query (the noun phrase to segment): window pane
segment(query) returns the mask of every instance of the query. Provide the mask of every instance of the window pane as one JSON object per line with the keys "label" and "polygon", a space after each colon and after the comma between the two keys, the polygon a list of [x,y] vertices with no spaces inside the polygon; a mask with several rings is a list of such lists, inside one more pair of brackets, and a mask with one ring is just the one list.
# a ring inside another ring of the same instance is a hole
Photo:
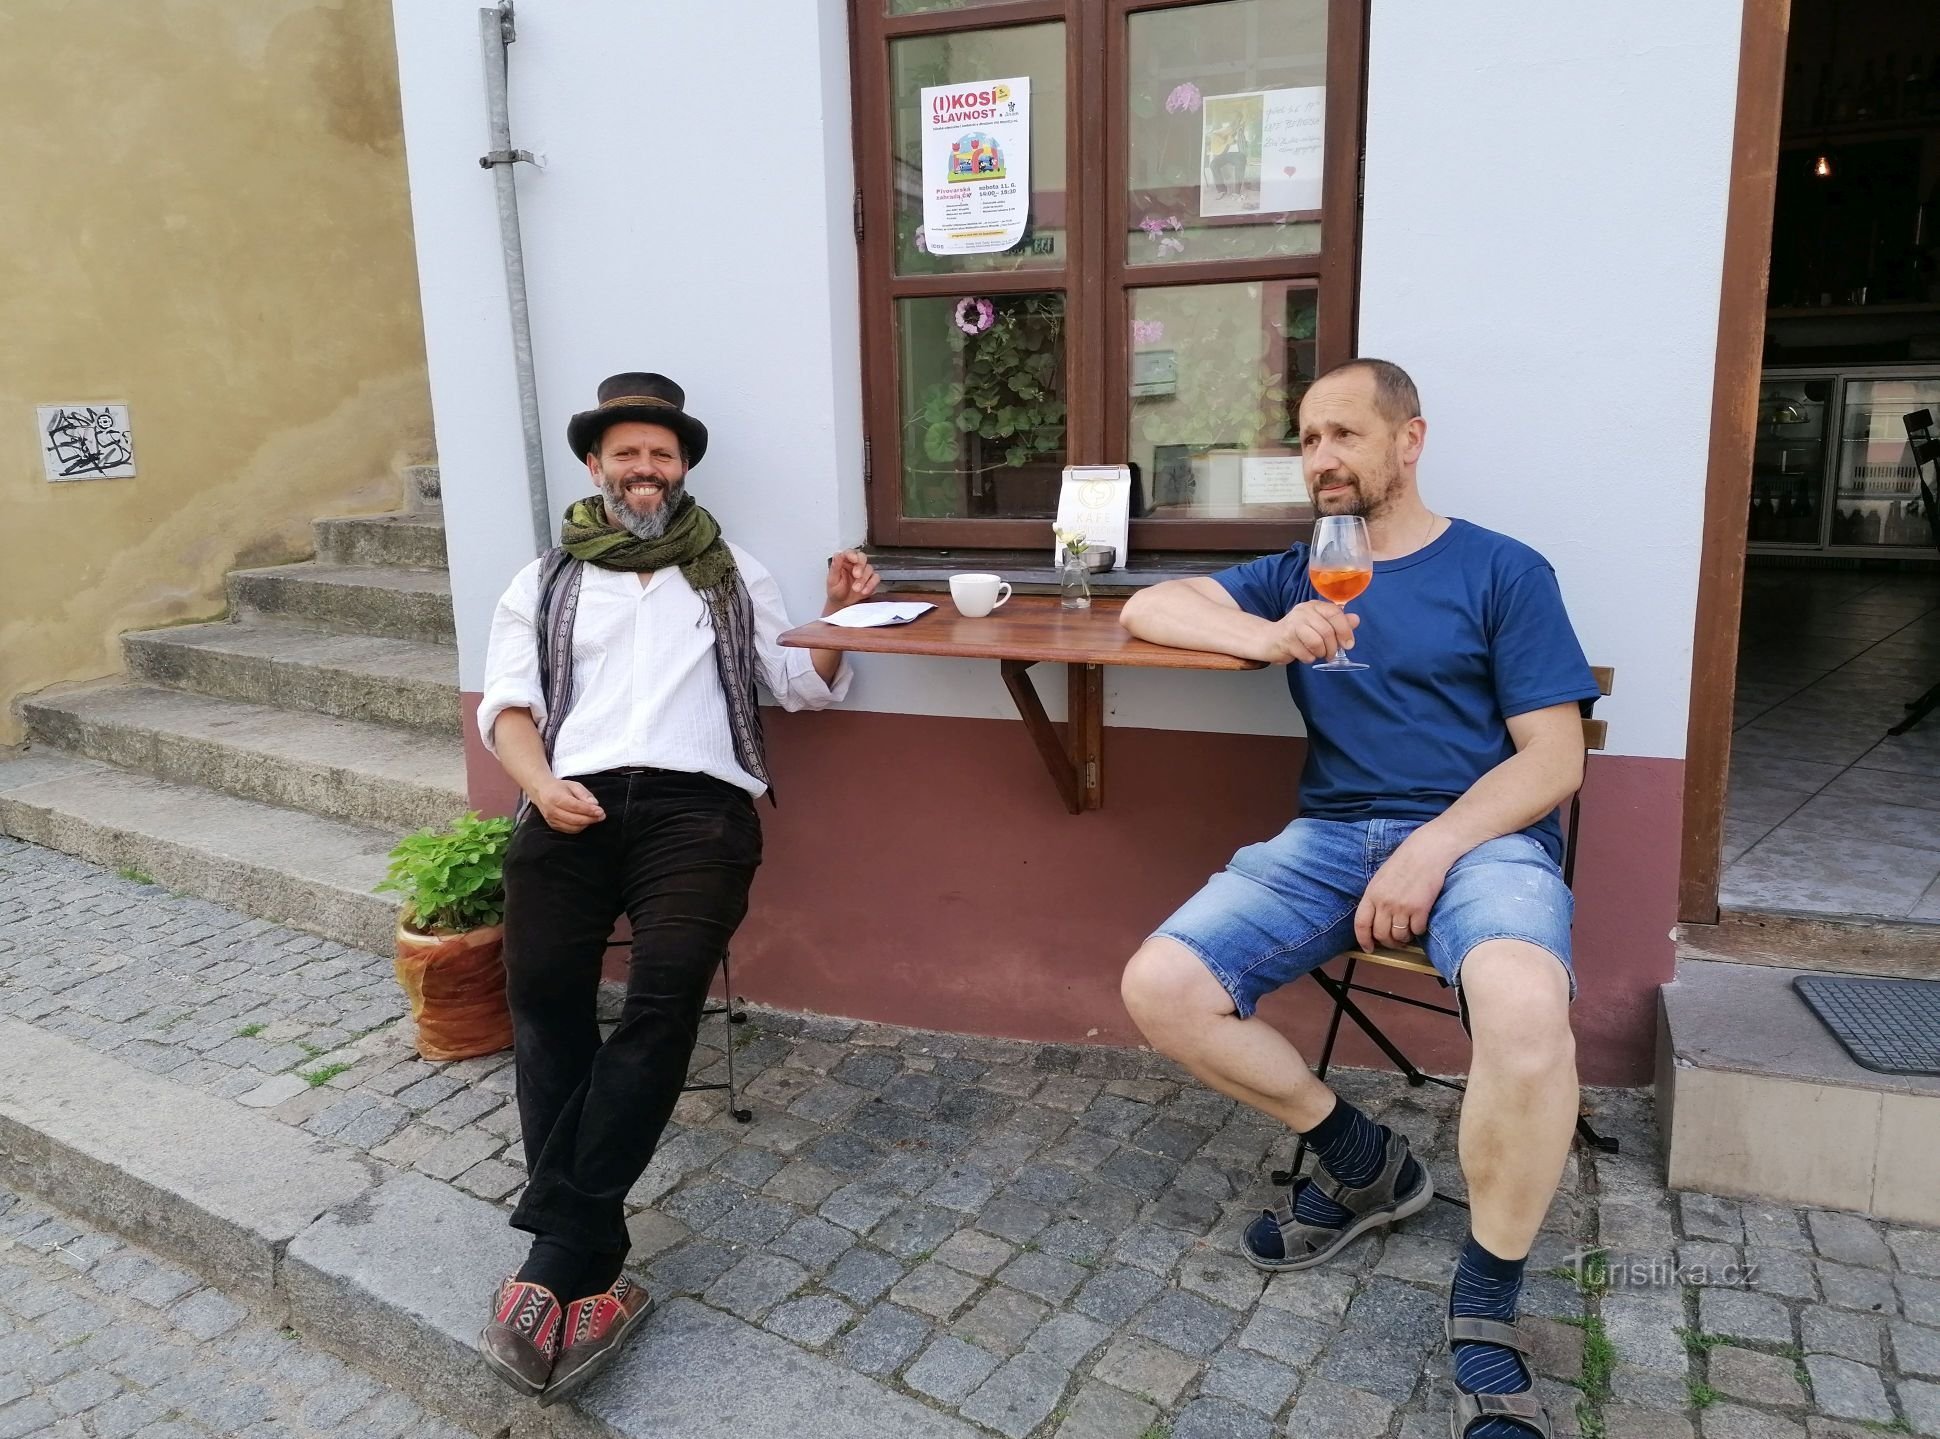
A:
{"label": "window pane", "polygon": [[[985,31],[905,38],[890,46],[895,269],[898,274],[967,273],[1062,266],[1067,250],[1065,206],[1066,102],[1064,25],[1055,22]],[[1032,191],[1029,222],[1019,243],[1008,251],[946,256],[931,255],[923,244],[922,122],[920,98],[922,88],[1011,78],[1030,77],[1030,174]]]}
{"label": "window pane", "polygon": [[1129,453],[1141,474],[1139,513],[1157,520],[1243,519],[1276,521],[1308,519],[1312,513],[1301,472],[1296,416],[1299,399],[1316,374],[1316,292],[1279,281],[1138,289],[1130,292],[1131,329]]}
{"label": "window pane", "polygon": [[1846,383],[1836,462],[1837,467],[1830,540],[1834,545],[1929,546],[1934,542],[1923,509],[1918,475],[1902,417],[1915,409],[1940,410],[1940,380],[1906,379],[1851,380]]}
{"label": "window pane", "polygon": [[1768,379],[1761,385],[1747,539],[1759,543],[1818,544],[1821,530],[1820,504],[1825,486],[1824,464],[1825,424],[1834,381],[1828,378]]}
{"label": "window pane", "polygon": [[1005,517],[1054,518],[1066,449],[1064,296],[1050,293],[910,299],[898,302],[903,514],[909,517]]}
{"label": "window pane", "polygon": [[1124,253],[1129,264],[1313,254],[1321,249],[1320,188],[1327,44],[1327,0],[1222,0],[1216,3],[1134,14],[1129,22],[1129,224]]}

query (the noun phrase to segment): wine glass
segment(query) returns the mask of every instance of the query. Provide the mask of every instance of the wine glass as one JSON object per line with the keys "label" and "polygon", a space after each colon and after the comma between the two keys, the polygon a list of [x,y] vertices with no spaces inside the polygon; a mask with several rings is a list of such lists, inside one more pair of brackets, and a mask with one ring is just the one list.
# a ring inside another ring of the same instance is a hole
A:
{"label": "wine glass", "polygon": [[[1309,577],[1316,592],[1343,608],[1366,589],[1372,578],[1372,556],[1365,520],[1359,515],[1331,515],[1318,518],[1310,549]],[[1313,665],[1315,671],[1335,672],[1366,670],[1369,666],[1349,660],[1337,645],[1333,658]]]}

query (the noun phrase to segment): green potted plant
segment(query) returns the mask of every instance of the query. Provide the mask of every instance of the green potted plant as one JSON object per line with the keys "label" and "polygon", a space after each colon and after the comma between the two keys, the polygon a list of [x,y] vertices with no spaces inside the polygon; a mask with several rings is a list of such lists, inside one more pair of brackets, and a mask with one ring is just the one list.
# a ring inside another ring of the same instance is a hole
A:
{"label": "green potted plant", "polygon": [[420,1056],[433,1061],[455,1060],[496,1052],[510,1046],[512,1037],[502,958],[503,862],[514,824],[509,818],[484,819],[472,812],[441,828],[427,828],[402,839],[390,853],[390,871],[376,889],[404,897],[396,933],[396,975],[411,1004]]}
{"label": "green potted plant", "polygon": [[999,509],[994,486],[1000,473],[1010,476],[1013,482],[1043,490],[1053,500],[1065,442],[1066,409],[1062,371],[1064,309],[1062,294],[999,295],[988,297],[969,295],[955,303],[949,337],[953,376],[924,388],[908,422],[915,446],[933,467],[926,474],[937,482],[935,500],[948,513],[953,492],[965,485],[975,497],[967,507],[973,512]]}

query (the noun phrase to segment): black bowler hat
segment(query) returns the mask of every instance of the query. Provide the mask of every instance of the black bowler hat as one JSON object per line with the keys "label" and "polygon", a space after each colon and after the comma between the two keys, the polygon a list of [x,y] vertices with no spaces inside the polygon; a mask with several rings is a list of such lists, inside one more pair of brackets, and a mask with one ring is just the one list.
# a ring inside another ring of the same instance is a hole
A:
{"label": "black bowler hat", "polygon": [[584,460],[597,448],[606,429],[616,422],[635,421],[665,426],[676,433],[685,449],[688,466],[698,464],[706,450],[709,435],[704,424],[684,411],[684,391],[678,384],[658,373],[629,372],[608,377],[597,388],[597,408],[575,414],[569,421],[567,439],[575,455]]}

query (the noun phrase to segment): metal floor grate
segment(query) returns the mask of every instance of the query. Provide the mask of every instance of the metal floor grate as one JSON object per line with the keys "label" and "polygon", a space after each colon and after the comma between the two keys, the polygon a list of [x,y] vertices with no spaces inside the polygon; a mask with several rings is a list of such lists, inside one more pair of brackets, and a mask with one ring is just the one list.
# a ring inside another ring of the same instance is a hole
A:
{"label": "metal floor grate", "polygon": [[1940,1075],[1940,981],[1802,975],[1793,980],[1795,990],[1838,1039],[1857,1063],[1878,1073]]}

